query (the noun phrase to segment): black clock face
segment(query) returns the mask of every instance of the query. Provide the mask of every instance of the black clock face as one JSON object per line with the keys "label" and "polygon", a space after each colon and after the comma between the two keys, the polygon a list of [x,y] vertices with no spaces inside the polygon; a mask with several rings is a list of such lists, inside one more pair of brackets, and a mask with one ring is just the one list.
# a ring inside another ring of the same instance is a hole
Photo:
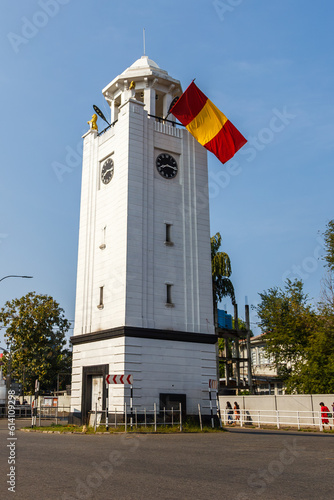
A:
{"label": "black clock face", "polygon": [[167,179],[171,179],[175,177],[177,174],[178,170],[178,166],[176,160],[170,154],[166,153],[162,153],[157,156],[156,161],[156,166],[158,171],[161,176]]}
{"label": "black clock face", "polygon": [[101,179],[104,184],[108,184],[111,180],[113,176],[114,172],[114,164],[112,159],[110,158],[108,158],[103,164],[101,171]]}

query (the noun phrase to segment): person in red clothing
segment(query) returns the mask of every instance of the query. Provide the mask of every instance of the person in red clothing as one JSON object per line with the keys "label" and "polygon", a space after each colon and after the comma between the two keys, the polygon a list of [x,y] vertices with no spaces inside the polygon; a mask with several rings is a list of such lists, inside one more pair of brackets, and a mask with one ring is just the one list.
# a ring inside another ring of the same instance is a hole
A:
{"label": "person in red clothing", "polygon": [[327,406],[322,402],[319,404],[321,407],[321,412],[322,424],[329,424],[328,416],[329,410]]}

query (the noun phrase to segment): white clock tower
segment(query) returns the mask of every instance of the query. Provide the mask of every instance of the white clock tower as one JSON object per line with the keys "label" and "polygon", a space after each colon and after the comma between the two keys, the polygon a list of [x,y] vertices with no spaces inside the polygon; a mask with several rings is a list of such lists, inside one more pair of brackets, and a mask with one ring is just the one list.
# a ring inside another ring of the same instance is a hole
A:
{"label": "white clock tower", "polygon": [[[199,402],[204,414],[209,412],[208,381],[216,378],[216,337],[214,333],[212,293],[207,161],[207,153],[184,128],[178,127],[173,120],[163,120],[174,97],[182,94],[181,84],[146,56],[142,56],[101,91],[111,108],[111,126],[101,133],[91,128],[84,136],[75,322],[73,346],[72,393],[72,412],[84,421],[92,408],[106,409],[106,393],[104,379],[107,374],[133,374],[133,403],[137,411],[170,405],[180,401],[188,414],[196,414]],[[124,402],[129,402],[129,390],[126,386],[109,385],[109,411],[123,411]]]}

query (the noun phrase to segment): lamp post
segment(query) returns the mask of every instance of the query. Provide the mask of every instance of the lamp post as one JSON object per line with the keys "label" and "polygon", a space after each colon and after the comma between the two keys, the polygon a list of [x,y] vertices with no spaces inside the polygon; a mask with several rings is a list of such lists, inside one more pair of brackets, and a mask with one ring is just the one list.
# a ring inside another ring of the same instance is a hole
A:
{"label": "lamp post", "polygon": [[8,278],[33,278],[33,276],[19,275],[8,275],[0,279],[0,282],[5,279]]}

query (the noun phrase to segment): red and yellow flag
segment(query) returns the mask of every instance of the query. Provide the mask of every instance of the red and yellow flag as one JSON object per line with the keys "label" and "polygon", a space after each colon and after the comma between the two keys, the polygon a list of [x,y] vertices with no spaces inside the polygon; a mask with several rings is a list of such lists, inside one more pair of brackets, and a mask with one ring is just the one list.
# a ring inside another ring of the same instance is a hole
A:
{"label": "red and yellow flag", "polygon": [[192,82],[175,104],[170,111],[187,129],[201,145],[216,155],[219,160],[224,163],[231,159],[234,155],[247,141],[242,135],[227,118],[202,92],[196,85]]}

